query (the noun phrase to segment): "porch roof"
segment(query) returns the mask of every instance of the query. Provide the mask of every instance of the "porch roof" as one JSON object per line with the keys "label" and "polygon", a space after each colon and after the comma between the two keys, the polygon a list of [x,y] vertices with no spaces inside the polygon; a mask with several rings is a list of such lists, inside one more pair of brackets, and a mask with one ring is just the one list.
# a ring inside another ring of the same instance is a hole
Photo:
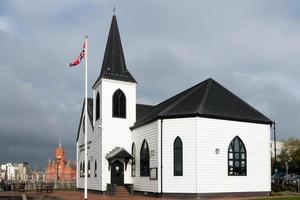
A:
{"label": "porch roof", "polygon": [[111,160],[114,158],[123,158],[127,160],[135,158],[130,154],[130,153],[123,148],[119,147],[115,147],[113,150],[106,154],[105,158],[110,161]]}

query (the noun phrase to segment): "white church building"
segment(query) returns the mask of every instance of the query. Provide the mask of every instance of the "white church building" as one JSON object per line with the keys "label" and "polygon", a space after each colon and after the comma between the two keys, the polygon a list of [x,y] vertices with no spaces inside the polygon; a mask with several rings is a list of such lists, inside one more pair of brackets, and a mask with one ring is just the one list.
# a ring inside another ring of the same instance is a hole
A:
{"label": "white church building", "polygon": [[[116,17],[113,16],[101,70],[99,76],[92,87],[94,97],[88,99],[88,117],[84,115],[84,105],[82,110],[76,142],[77,156],[77,188],[84,188],[84,176],[87,175],[89,190],[109,193],[115,187],[125,187],[131,191],[144,194],[201,196],[229,194],[237,195],[267,195],[271,190],[270,128],[272,121],[254,108],[213,79],[209,78],[190,88],[156,105],[145,105],[136,103],[136,88],[137,82],[127,68],[122,48]],[[88,120],[88,143],[87,149],[84,145],[84,118]],[[84,153],[86,149],[88,153],[88,174],[84,174]]]}

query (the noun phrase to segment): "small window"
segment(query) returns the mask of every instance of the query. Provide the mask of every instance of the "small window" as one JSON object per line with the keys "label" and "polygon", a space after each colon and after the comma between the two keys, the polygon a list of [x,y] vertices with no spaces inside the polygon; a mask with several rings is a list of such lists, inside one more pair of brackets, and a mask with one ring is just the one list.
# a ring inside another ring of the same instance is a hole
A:
{"label": "small window", "polygon": [[149,176],[150,174],[150,161],[149,163],[150,159],[149,150],[148,144],[146,140],[144,140],[141,147],[140,156],[140,176]]}
{"label": "small window", "polygon": [[83,173],[83,169],[82,162],[80,162],[80,177],[82,177]]}
{"label": "small window", "polygon": [[83,162],[83,170],[82,177],[85,177],[85,162]]}
{"label": "small window", "polygon": [[94,177],[97,177],[97,160],[95,160],[94,167]]}
{"label": "small window", "polygon": [[90,167],[90,161],[88,161],[88,177],[90,177],[90,170],[91,172]]}
{"label": "small window", "polygon": [[96,119],[97,121],[100,117],[100,97],[99,92],[97,92],[96,99],[96,109],[95,107],[96,111]]}
{"label": "small window", "polygon": [[85,117],[84,115],[82,123],[83,133],[85,133]]}
{"label": "small window", "polygon": [[113,95],[113,104],[112,102],[113,110],[112,108],[113,117],[124,118],[126,118],[126,99],[125,95],[122,91],[122,90],[119,89],[115,91]]}
{"label": "small window", "polygon": [[231,142],[228,148],[228,175],[231,176],[246,176],[247,174],[246,166],[247,160],[246,149],[244,144],[241,139],[237,136],[231,141]]}
{"label": "small window", "polygon": [[182,176],[183,174],[183,150],[182,139],[181,141],[180,137],[176,137],[176,138],[173,145],[174,149],[174,176]]}
{"label": "small window", "polygon": [[131,152],[133,157],[131,165],[131,176],[134,177],[135,177],[135,173],[136,169],[135,170],[136,166],[135,161],[135,157],[136,153],[135,155],[136,148],[135,150],[135,145],[133,142],[132,147],[132,152]]}

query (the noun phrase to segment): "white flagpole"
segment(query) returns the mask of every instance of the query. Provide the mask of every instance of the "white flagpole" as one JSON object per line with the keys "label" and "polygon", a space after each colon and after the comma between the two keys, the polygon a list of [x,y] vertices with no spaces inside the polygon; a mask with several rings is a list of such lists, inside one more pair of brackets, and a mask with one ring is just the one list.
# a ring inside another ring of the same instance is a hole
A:
{"label": "white flagpole", "polygon": [[87,51],[88,47],[88,43],[87,41],[88,39],[86,35],[85,40],[85,50],[84,54],[85,58],[85,123],[84,121],[85,125],[85,173],[84,171],[85,176],[84,181],[84,199],[87,200],[87,174],[88,170],[87,169],[88,164],[87,153],[88,148],[87,147],[87,133],[88,135],[87,128],[87,120],[88,116],[87,109],[87,79],[88,57],[88,53]]}

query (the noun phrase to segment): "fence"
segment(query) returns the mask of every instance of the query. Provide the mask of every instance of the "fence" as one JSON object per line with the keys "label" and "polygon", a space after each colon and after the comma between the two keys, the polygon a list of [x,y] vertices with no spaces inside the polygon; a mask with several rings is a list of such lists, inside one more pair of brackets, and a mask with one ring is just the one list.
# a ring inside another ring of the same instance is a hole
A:
{"label": "fence", "polygon": [[273,182],[271,185],[273,193],[274,192],[280,192],[285,191],[296,192],[300,192],[300,182],[298,181],[294,183],[283,181],[276,181],[278,182]]}
{"label": "fence", "polygon": [[[75,182],[63,183],[59,182],[55,182],[54,184],[53,182],[53,189],[56,190],[76,190],[76,184]],[[0,187],[0,191],[3,190],[16,190],[18,185],[20,185],[20,183],[23,183],[24,185],[24,182],[7,182],[9,183],[4,183],[6,184]],[[44,182],[25,182],[25,191],[36,191],[37,187],[43,183]]]}

